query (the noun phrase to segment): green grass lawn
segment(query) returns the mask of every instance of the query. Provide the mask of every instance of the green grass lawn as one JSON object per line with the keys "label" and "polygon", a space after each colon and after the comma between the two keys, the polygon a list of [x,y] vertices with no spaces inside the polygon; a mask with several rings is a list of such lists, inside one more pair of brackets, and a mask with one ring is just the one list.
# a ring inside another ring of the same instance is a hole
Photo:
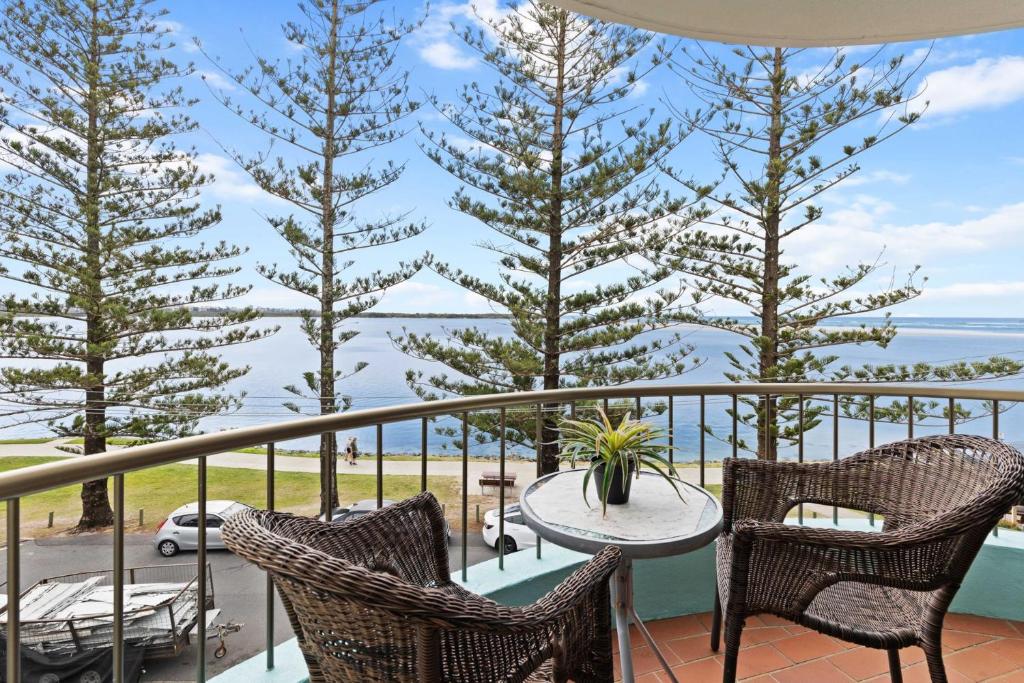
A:
{"label": "green grass lawn", "polygon": [[0,439],[0,445],[13,445],[36,444],[46,443],[53,440],[55,437],[50,436],[48,437],[20,438]]}
{"label": "green grass lawn", "polygon": [[[145,527],[141,530],[151,530],[176,507],[197,500],[197,468],[190,465],[168,465],[126,474],[125,484],[126,521],[130,530],[138,530],[138,509],[144,509]],[[49,511],[54,513],[54,531],[66,530],[76,524],[80,513],[80,487],[75,485],[28,496],[22,500],[21,511],[23,527],[27,536],[29,531],[45,533]],[[208,471],[208,499],[232,499],[259,507],[265,507],[265,474],[256,470],[210,467]],[[318,509],[319,475],[307,473],[277,472],[275,478],[276,508],[300,514],[315,514]],[[376,496],[376,478],[372,475],[346,475],[338,477],[339,496],[343,504]],[[402,499],[419,493],[419,476],[387,475],[384,484],[385,498]],[[428,488],[453,511],[460,491],[456,477],[432,476],[428,478]],[[0,457],[0,472],[62,459],[53,457]]]}

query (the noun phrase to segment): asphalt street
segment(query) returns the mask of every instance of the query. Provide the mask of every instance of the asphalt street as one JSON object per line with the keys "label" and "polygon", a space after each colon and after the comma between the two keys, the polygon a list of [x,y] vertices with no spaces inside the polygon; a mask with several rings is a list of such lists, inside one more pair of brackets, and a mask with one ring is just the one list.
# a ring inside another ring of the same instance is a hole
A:
{"label": "asphalt street", "polygon": [[[263,651],[265,647],[265,573],[225,550],[211,550],[207,556],[212,568],[216,608],[222,610],[217,623],[230,621],[244,624],[241,630],[227,637],[227,656],[218,660],[212,655],[217,646],[217,639],[209,640],[205,646],[208,676],[212,676]],[[50,538],[24,542],[21,547],[22,590],[43,578],[78,572],[110,569],[112,565],[111,535],[107,532]],[[194,681],[198,649],[194,644],[176,659],[146,661],[143,681],[154,683],[162,681]],[[195,564],[195,552],[184,552],[173,558],[163,558],[155,551],[149,534],[127,534],[125,540],[125,567],[132,567],[188,563]],[[467,549],[468,564],[472,565],[496,556],[496,552],[484,544],[479,533],[470,534]],[[275,595],[275,617],[274,640],[277,645],[293,636],[283,609]],[[455,534],[450,545],[451,568],[455,570],[461,566],[460,538]],[[6,576],[6,554],[0,553],[0,576]]]}

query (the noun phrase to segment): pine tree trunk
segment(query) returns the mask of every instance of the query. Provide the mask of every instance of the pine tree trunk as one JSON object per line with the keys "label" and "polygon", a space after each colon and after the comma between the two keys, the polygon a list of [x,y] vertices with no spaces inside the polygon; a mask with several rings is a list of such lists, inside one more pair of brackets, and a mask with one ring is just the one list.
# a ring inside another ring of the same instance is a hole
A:
{"label": "pine tree trunk", "polygon": [[[100,62],[98,35],[98,6],[94,2],[91,6],[90,66],[95,68],[86,70],[89,81],[86,185],[85,199],[86,230],[86,271],[84,275],[88,303],[85,317],[87,348],[86,372],[90,383],[85,392],[85,423],[83,453],[86,456],[106,452],[106,412],[104,378],[104,358],[95,351],[102,340],[104,328],[102,322],[101,242],[99,210],[100,202],[100,139],[97,122],[99,105],[96,86]],[[109,501],[107,479],[84,482],[81,493],[82,513],[77,529],[84,530],[100,528],[113,524],[113,513]]]}
{"label": "pine tree trunk", "polygon": [[[559,21],[558,50],[556,55],[557,65],[551,151],[551,195],[549,203],[548,237],[548,270],[543,347],[543,385],[545,390],[559,389],[560,380],[560,319],[562,264],[563,257],[562,246],[562,190],[564,136],[563,129],[565,49],[567,13],[561,12]],[[538,476],[558,471],[559,466],[559,450],[557,426],[558,404],[546,404],[543,413],[538,468]]]}
{"label": "pine tree trunk", "polygon": [[[782,48],[775,48],[773,58],[771,123],[769,133],[769,146],[764,224],[764,263],[762,289],[761,346],[759,356],[759,381],[769,381],[774,377],[778,362],[779,330],[778,311],[779,307],[780,213],[781,204],[780,184],[783,129],[782,124],[783,54]],[[760,402],[757,425],[758,449],[759,458],[773,461],[777,460],[778,450],[777,436],[774,426],[777,413],[777,399],[768,397]]]}
{"label": "pine tree trunk", "polygon": [[[320,349],[320,373],[319,385],[321,414],[331,414],[337,412],[335,384],[334,301],[334,187],[333,167],[335,154],[336,92],[337,33],[339,26],[339,11],[338,0],[332,0],[331,32],[326,79],[326,104],[323,153],[323,178],[321,203],[323,243],[321,248],[322,264],[320,302],[321,306]],[[332,433],[322,435],[320,449],[321,473],[321,507],[329,513],[338,506],[337,477],[337,437]]]}

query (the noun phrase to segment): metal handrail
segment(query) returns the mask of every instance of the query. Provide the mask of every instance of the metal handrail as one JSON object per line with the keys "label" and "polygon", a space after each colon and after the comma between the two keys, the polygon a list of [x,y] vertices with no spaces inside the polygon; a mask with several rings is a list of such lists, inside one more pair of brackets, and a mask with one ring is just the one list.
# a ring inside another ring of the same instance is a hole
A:
{"label": "metal handrail", "polygon": [[6,500],[65,486],[237,449],[349,429],[504,407],[602,399],[752,395],[802,395],[810,397],[818,394],[931,398],[1024,402],[1024,391],[916,385],[854,383],[759,383],[747,384],[638,385],[611,387],[596,387],[493,394],[365,409],[253,426],[132,447],[106,453],[42,464],[0,473],[0,500]]}

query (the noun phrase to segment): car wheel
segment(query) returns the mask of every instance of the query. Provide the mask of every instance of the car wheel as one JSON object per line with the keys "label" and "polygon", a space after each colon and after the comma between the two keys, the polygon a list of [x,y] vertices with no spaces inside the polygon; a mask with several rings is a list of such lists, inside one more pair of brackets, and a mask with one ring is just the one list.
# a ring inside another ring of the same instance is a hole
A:
{"label": "car wheel", "polygon": [[159,543],[158,548],[159,553],[164,557],[172,557],[179,553],[179,546],[174,541],[168,540],[164,540]]}
{"label": "car wheel", "polygon": [[509,536],[504,536],[504,550],[505,554],[513,553],[517,551],[517,546],[516,542],[513,538]]}

